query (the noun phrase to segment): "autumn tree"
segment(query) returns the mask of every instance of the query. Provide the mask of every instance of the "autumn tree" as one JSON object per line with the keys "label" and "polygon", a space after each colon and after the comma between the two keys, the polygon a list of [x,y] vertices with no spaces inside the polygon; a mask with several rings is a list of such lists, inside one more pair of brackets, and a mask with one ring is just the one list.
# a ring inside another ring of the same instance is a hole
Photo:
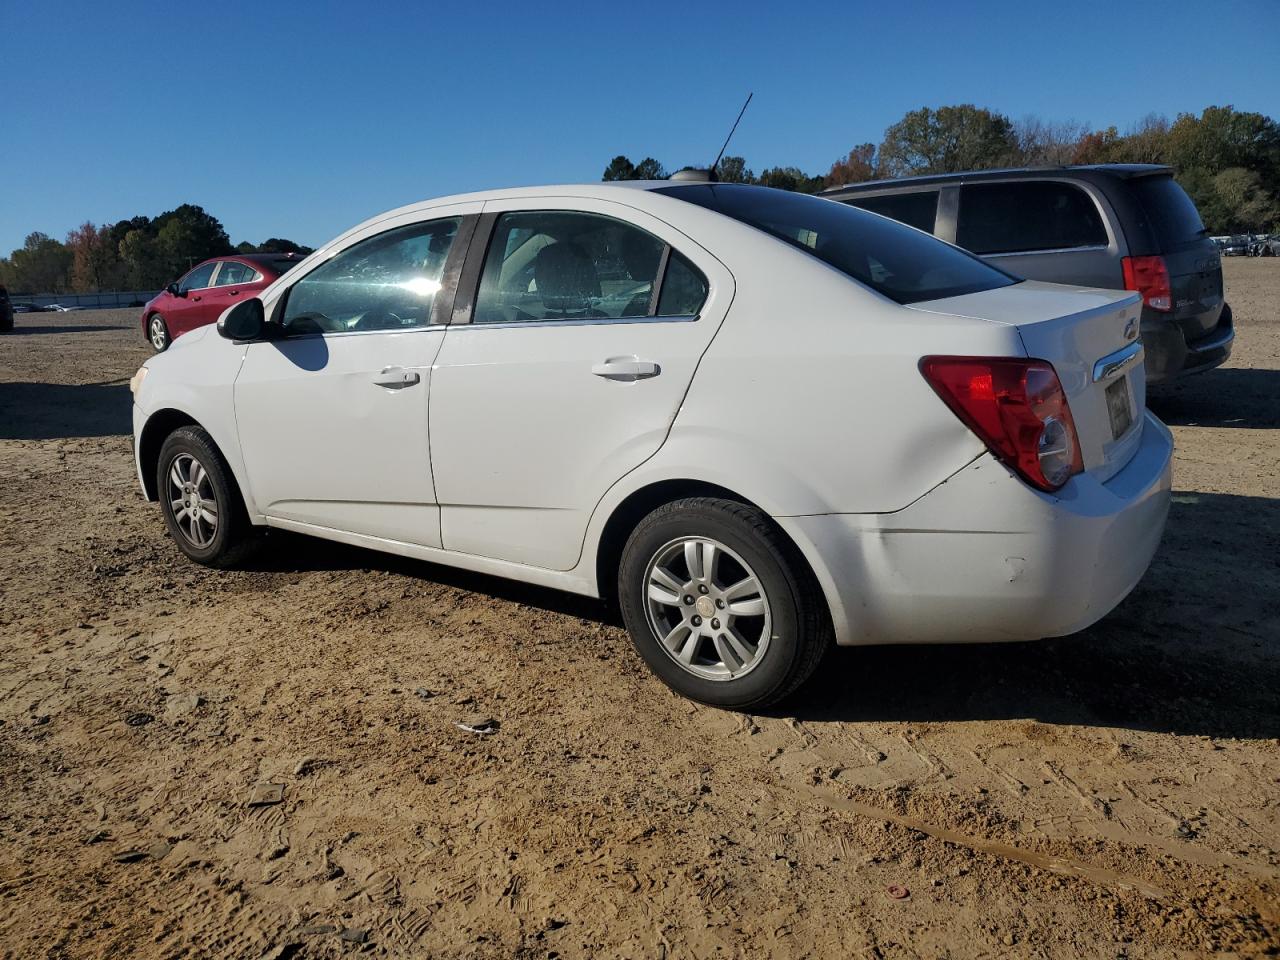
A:
{"label": "autumn tree", "polygon": [[878,159],[876,146],[872,143],[865,143],[856,146],[843,158],[835,162],[831,167],[826,177],[826,186],[839,186],[871,180],[878,176]]}

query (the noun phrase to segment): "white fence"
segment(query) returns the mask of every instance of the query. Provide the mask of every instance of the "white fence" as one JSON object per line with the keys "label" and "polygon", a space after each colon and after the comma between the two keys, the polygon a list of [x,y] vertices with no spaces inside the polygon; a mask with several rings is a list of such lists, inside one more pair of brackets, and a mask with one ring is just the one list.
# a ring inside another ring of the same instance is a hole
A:
{"label": "white fence", "polygon": [[141,306],[156,295],[158,291],[112,291],[108,292],[77,294],[49,294],[29,295],[13,294],[11,298],[15,304],[30,303],[42,306],[57,304],[64,306],[75,306],[87,309]]}

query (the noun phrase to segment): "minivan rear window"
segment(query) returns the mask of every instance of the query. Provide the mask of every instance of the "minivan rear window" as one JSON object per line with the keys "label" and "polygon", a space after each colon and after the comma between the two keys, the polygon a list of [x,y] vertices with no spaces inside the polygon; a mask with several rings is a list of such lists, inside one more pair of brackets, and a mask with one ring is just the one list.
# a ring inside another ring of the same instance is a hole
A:
{"label": "minivan rear window", "polygon": [[892,220],[873,215],[843,203],[757,186],[726,184],[689,184],[659,188],[655,191],[704,207],[755,228],[820,260],[892,300],[904,304],[951,297],[998,288],[1019,282],[1016,278],[959,249]]}
{"label": "minivan rear window", "polygon": [[1196,207],[1180,185],[1170,176],[1136,177],[1130,181],[1132,189],[1148,216],[1162,251],[1167,252],[1173,248],[1202,238],[1206,232]]}
{"label": "minivan rear window", "polygon": [[961,191],[956,243],[968,250],[982,255],[1066,249],[1107,245],[1108,237],[1096,204],[1083,190],[1069,183],[1058,181],[1009,181],[963,185]]}

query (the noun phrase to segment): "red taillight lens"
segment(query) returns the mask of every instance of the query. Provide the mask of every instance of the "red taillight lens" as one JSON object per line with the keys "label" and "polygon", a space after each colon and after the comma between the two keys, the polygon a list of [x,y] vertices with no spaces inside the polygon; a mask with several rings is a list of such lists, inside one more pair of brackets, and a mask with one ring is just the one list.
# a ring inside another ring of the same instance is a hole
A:
{"label": "red taillight lens", "polygon": [[1172,294],[1169,274],[1164,258],[1160,256],[1137,256],[1122,259],[1124,285],[1126,289],[1139,292],[1148,306],[1158,311],[1167,312],[1172,309]]}
{"label": "red taillight lens", "polygon": [[1052,364],[1034,359],[931,356],[920,361],[921,373],[939,396],[994,454],[1035,487],[1050,492],[1060,489],[1072,475],[1083,471],[1079,442],[1067,399]]}

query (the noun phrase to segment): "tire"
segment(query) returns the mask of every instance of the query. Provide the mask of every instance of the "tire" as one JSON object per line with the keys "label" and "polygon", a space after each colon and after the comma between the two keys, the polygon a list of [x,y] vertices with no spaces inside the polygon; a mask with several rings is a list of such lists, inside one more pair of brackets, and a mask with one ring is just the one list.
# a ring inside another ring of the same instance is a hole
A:
{"label": "tire", "polygon": [[[205,430],[195,426],[184,426],[171,433],[162,445],[157,465],[156,488],[165,522],[171,536],[179,548],[189,559],[206,566],[225,569],[237,566],[255,549],[261,539],[250,522],[235,480],[224,458]],[[199,500],[198,514],[193,514],[190,507]]]}
{"label": "tire", "polygon": [[[780,702],[808,679],[834,641],[826,600],[806,562],[777,526],[757,508],[721,498],[700,497],[680,500],[657,508],[639,523],[624,546],[618,576],[618,597],[623,617],[635,647],[654,673],[678,694],[703,703],[733,709],[760,709]],[[705,574],[709,547],[716,560]]]}
{"label": "tire", "polygon": [[14,317],[12,313],[8,311],[0,311],[0,333],[4,333],[11,332],[14,327]]}
{"label": "tire", "polygon": [[173,343],[165,320],[161,314],[155,313],[149,318],[147,332],[148,339],[157,353],[164,352]]}

